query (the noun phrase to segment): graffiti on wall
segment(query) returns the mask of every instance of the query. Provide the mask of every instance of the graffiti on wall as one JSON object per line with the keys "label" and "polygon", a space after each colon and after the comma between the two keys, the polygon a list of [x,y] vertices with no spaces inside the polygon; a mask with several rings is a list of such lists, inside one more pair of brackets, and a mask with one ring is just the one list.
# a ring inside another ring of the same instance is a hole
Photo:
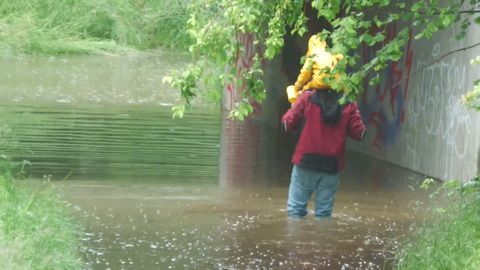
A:
{"label": "graffiti on wall", "polygon": [[[237,38],[240,45],[242,43],[243,49],[237,49],[236,64],[235,68],[236,72],[236,77],[235,81],[230,82],[226,84],[225,88],[223,105],[225,109],[229,111],[235,108],[235,104],[242,99],[242,92],[246,88],[245,83],[242,79],[242,74],[249,71],[253,67],[255,54],[259,51],[254,44],[254,35],[250,33],[248,34],[240,34]],[[254,108],[254,114],[259,114],[261,107],[257,102],[252,102],[251,104]]]}
{"label": "graffiti on wall", "polygon": [[[368,82],[366,82],[365,89],[369,89],[364,92],[360,101],[360,107],[363,119],[375,130],[375,135],[372,144],[376,149],[381,150],[383,146],[393,145],[396,141],[399,135],[400,129],[405,120],[406,112],[406,100],[408,96],[409,79],[413,60],[412,39],[412,32],[410,32],[408,41],[402,62],[393,62],[384,70],[380,73],[381,83],[373,88],[368,88]],[[367,61],[372,58],[378,48],[367,48],[365,47],[363,51],[363,59]],[[391,41],[397,33],[396,25],[391,25],[387,30],[386,42]]]}
{"label": "graffiti on wall", "polygon": [[[242,98],[242,92],[245,88],[244,80],[242,82],[242,74],[250,69],[254,65],[255,47],[253,34],[241,34],[237,37],[239,43],[243,45],[243,50],[237,50],[235,70],[235,79],[225,85],[222,108],[222,125],[220,167],[220,184],[225,186],[244,184],[252,181],[256,174],[255,170],[259,159],[260,131],[257,124],[249,117],[244,121],[240,121],[228,117],[229,113]],[[258,113],[260,106],[253,104],[254,108],[254,113]]]}
{"label": "graffiti on wall", "polygon": [[[447,179],[456,176],[455,172],[467,154],[469,145],[464,140],[471,135],[472,120],[465,107],[460,103],[460,97],[468,88],[466,84],[467,80],[466,75],[469,59],[452,56],[441,61],[430,64],[423,60],[416,60],[416,70],[420,70],[415,79],[415,91],[409,103],[408,108],[410,126],[406,131],[406,153],[404,158],[407,165],[416,169],[425,157],[426,151],[418,151],[422,149],[429,149],[434,159],[443,172],[443,178]],[[440,43],[435,43],[431,49],[431,60],[440,58],[442,49]]]}

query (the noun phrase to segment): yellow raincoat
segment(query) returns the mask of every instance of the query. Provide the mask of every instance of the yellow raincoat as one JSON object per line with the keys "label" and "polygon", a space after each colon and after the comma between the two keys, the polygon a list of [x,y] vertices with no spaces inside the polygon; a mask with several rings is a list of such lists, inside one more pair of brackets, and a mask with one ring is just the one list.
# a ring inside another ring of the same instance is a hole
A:
{"label": "yellow raincoat", "polygon": [[[326,42],[320,39],[319,35],[313,35],[309,40],[307,53],[305,62],[301,70],[297,80],[294,85],[287,86],[287,93],[289,102],[294,103],[297,97],[303,90],[310,89],[328,89],[331,87],[322,80],[330,75],[324,73],[325,68],[333,69],[338,62],[343,58],[343,54],[332,55],[326,51]],[[339,79],[338,74],[335,74],[335,79]]]}

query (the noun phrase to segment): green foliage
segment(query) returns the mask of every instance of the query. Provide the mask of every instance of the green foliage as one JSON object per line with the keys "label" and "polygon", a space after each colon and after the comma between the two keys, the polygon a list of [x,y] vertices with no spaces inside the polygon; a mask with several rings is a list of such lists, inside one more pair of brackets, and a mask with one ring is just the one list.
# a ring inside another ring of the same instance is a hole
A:
{"label": "green foliage", "polygon": [[477,80],[475,83],[473,90],[468,93],[464,96],[464,101],[467,106],[467,107],[480,111],[480,80]]}
{"label": "green foliage", "polygon": [[263,76],[263,71],[260,66],[259,62],[255,58],[253,67],[244,74],[243,79],[246,83],[245,89],[241,93],[243,98],[240,102],[236,103],[234,108],[230,112],[229,117],[232,118],[238,119],[242,121],[249,115],[254,111],[251,101],[252,99],[255,102],[262,102],[266,99],[266,95],[262,78]]}
{"label": "green foliage", "polygon": [[14,178],[8,161],[4,158],[0,158],[0,264],[3,269],[32,269],[36,270],[59,269],[82,269],[83,264],[78,253],[78,238],[79,226],[64,215],[69,212],[65,205],[47,181],[38,186],[30,188],[21,186]]}
{"label": "green foliage", "polygon": [[184,113],[186,109],[185,105],[179,105],[177,106],[173,106],[172,109],[172,118],[176,119],[177,118],[183,118],[184,114]]}
{"label": "green foliage", "polygon": [[[331,70],[331,74],[343,74],[341,81],[336,83],[330,75],[330,82],[334,89],[345,91],[343,101],[354,100],[363,90],[363,81],[368,77],[378,78],[380,71],[393,61],[399,61],[403,55],[403,49],[410,37],[410,33],[415,26],[416,38],[431,38],[436,32],[456,24],[461,26],[460,38],[464,36],[474,14],[473,9],[478,0],[472,0],[470,9],[463,10],[463,0],[453,0],[447,5],[436,0],[407,2],[387,0],[342,1],[338,0],[221,0],[194,0],[190,8],[191,15],[188,26],[188,33],[192,36],[193,44],[190,49],[196,60],[202,62],[208,61],[216,67],[215,72],[210,74],[217,77],[216,84],[208,84],[207,89],[215,88],[220,89],[231,81],[245,81],[247,86],[242,88],[246,93],[231,115],[245,117],[243,113],[252,111],[240,103],[262,102],[264,90],[261,84],[251,81],[261,81],[263,76],[249,76],[249,70],[238,73],[235,68],[238,56],[245,51],[238,39],[243,35],[253,35],[256,47],[260,49],[255,52],[256,64],[263,59],[273,59],[281,50],[284,44],[284,36],[288,33],[301,36],[307,32],[306,24],[308,20],[304,12],[307,4],[317,11],[317,16],[327,22],[326,28],[332,31],[322,30],[321,36],[332,41],[333,45],[331,52],[345,55],[341,63]],[[359,46],[372,47],[376,52],[375,56],[364,63],[359,63],[360,55]],[[400,31],[390,39],[386,41],[387,27],[394,23],[400,27]],[[184,96],[186,104],[194,96],[195,90],[181,88],[182,92],[193,96]],[[370,84],[377,84],[380,79],[373,79]],[[186,83],[188,87],[196,87],[195,83]],[[347,75],[346,70],[355,70]],[[179,80],[186,79],[179,76]]]}
{"label": "green foliage", "polygon": [[[462,100],[467,107],[480,111],[480,79],[479,79],[474,82],[474,86],[472,90],[462,97]],[[480,63],[480,56],[475,57],[477,58],[471,60],[471,64],[474,65],[479,65]]]}
{"label": "green foliage", "polygon": [[[202,76],[197,78],[198,80],[202,78],[207,90],[217,93],[227,84],[231,84],[235,87],[243,89],[241,100],[236,104],[229,116],[242,119],[253,111],[252,102],[262,102],[266,96],[263,81],[262,60],[266,57],[270,59],[276,56],[284,45],[284,36],[288,28],[292,33],[301,35],[305,33],[307,19],[303,13],[303,1],[275,0],[270,1],[258,0],[193,0],[189,10],[191,15],[188,21],[188,32],[194,42],[190,49],[196,63],[188,67],[185,72],[181,74],[177,72],[170,81],[172,85],[181,91],[184,104],[188,106],[191,99],[195,96],[197,84],[184,74],[199,74],[193,69],[201,69],[208,72],[199,72]],[[255,46],[252,65],[246,69],[237,69],[237,57],[247,50],[240,40],[249,35],[253,38]]]}
{"label": "green foliage", "polygon": [[[462,98],[464,102],[465,105],[470,108],[480,111],[480,79],[479,79],[474,82],[474,88],[464,96]],[[479,65],[480,63],[480,56],[475,57],[477,58],[471,60],[471,64],[474,65]],[[480,24],[480,17],[476,17],[474,21],[476,24]],[[462,26],[463,32],[463,36],[465,31],[463,28],[463,24]],[[467,26],[469,25],[468,23]]]}
{"label": "green foliage", "polygon": [[187,105],[190,105],[190,101],[196,96],[195,90],[197,82],[202,74],[203,70],[203,65],[198,63],[196,64],[190,64],[182,74],[178,75],[175,73],[172,75],[175,77],[168,76],[164,77],[163,81],[170,84],[174,87],[180,90],[181,94],[181,97],[185,100]]}
{"label": "green foliage", "polygon": [[28,54],[44,54],[48,55],[65,54],[119,53],[129,50],[142,50],[165,46],[180,48],[187,47],[190,41],[186,32],[186,21],[188,17],[186,6],[189,0],[176,1],[172,0],[132,0],[128,1],[114,0],[18,0],[14,1],[0,1],[0,55],[7,55],[23,53]]}
{"label": "green foliage", "polygon": [[[480,230],[478,230],[478,224],[480,221],[480,179],[478,176],[467,183],[462,184],[458,181],[449,181],[445,182],[436,188],[431,197],[444,206],[436,206],[430,209],[429,214],[425,222],[417,227],[411,241],[405,242],[400,252],[396,257],[396,269],[402,270],[415,269],[463,269],[479,269],[480,265],[479,257],[480,253]],[[432,179],[427,179],[422,186],[431,188],[432,184],[435,183]]]}

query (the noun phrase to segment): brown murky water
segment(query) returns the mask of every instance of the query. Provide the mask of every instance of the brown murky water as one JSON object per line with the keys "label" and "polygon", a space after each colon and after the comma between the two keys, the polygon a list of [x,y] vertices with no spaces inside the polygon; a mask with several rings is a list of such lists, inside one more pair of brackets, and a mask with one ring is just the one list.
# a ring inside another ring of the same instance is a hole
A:
{"label": "brown murky water", "polygon": [[57,183],[66,199],[76,207],[78,216],[86,227],[83,239],[85,246],[82,251],[91,269],[391,269],[390,263],[400,241],[408,235],[409,226],[420,217],[415,207],[424,198],[423,193],[411,191],[421,178],[407,171],[351,153],[350,168],[343,174],[341,187],[337,197],[334,215],[331,220],[319,220],[311,216],[301,220],[287,218],[285,210],[287,186],[266,187],[222,188],[213,184],[163,184],[159,181],[143,181],[138,179],[129,181],[69,181]]}
{"label": "brown murky water", "polygon": [[5,154],[17,162],[24,160],[30,161],[29,170],[33,177],[40,178],[44,175],[50,175],[52,180],[77,179],[159,178],[163,181],[169,178],[179,179],[180,174],[185,181],[213,182],[218,174],[220,123],[219,109],[211,100],[207,105],[205,91],[200,91],[192,109],[180,120],[172,119],[171,105],[180,103],[180,92],[170,88],[162,79],[173,69],[179,69],[187,63],[188,57],[179,53],[164,51],[120,56],[80,56],[5,58],[0,59],[0,136],[0,154]]}
{"label": "brown murky water", "polygon": [[0,152],[5,153],[15,161],[30,160],[28,167],[34,178],[50,175],[67,201],[76,209],[76,216],[85,229],[82,235],[82,253],[89,269],[374,269],[391,268],[389,263],[400,241],[408,235],[410,225],[419,218],[418,208],[425,194],[413,191],[422,177],[401,169],[350,152],[347,169],[343,174],[332,220],[317,220],[310,216],[302,220],[288,220],[285,210],[289,175],[275,179],[264,179],[262,186],[221,187],[218,183],[218,169],[220,122],[217,110],[201,108],[180,121],[172,121],[169,105],[178,101],[178,92],[169,91],[161,81],[167,70],[180,66],[178,54],[160,53],[154,55],[15,59],[0,59],[0,72],[5,75],[0,90]]}

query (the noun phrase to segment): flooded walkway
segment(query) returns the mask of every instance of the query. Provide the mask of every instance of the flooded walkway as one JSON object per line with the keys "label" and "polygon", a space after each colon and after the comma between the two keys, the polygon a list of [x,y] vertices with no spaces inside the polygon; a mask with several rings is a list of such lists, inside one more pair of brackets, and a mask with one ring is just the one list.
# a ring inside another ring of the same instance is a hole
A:
{"label": "flooded walkway", "polygon": [[[220,116],[217,108],[195,108],[180,121],[171,119],[171,106],[179,100],[178,91],[172,91],[161,80],[168,70],[183,66],[189,59],[174,53],[159,52],[154,54],[118,57],[110,56],[10,59],[0,60],[0,68],[6,75],[0,91],[4,99],[0,104],[0,149],[18,165],[25,161],[32,178],[50,178],[58,187],[64,198],[75,207],[78,220],[84,228],[82,253],[90,269],[156,269],[375,269],[390,268],[389,263],[400,241],[408,235],[409,227],[418,217],[415,208],[424,195],[413,191],[422,177],[390,165],[349,152],[347,170],[343,173],[332,220],[320,221],[310,216],[302,220],[289,220],[285,211],[289,176],[285,173],[289,167],[276,166],[280,176],[273,179],[261,179],[262,186],[249,185],[226,188],[218,183]],[[274,158],[287,159],[279,154]]]}
{"label": "flooded walkway", "polygon": [[424,198],[423,193],[411,191],[423,178],[411,172],[350,152],[348,170],[343,173],[332,220],[320,221],[311,216],[301,220],[288,219],[285,208],[288,187],[284,185],[267,187],[221,188],[215,184],[200,184],[134,180],[112,181],[64,181],[57,184],[66,199],[76,207],[79,218],[86,228],[82,239],[85,246],[83,253],[91,269],[381,269],[390,269],[389,262],[400,242],[408,232],[408,228],[419,217],[414,208]]}

